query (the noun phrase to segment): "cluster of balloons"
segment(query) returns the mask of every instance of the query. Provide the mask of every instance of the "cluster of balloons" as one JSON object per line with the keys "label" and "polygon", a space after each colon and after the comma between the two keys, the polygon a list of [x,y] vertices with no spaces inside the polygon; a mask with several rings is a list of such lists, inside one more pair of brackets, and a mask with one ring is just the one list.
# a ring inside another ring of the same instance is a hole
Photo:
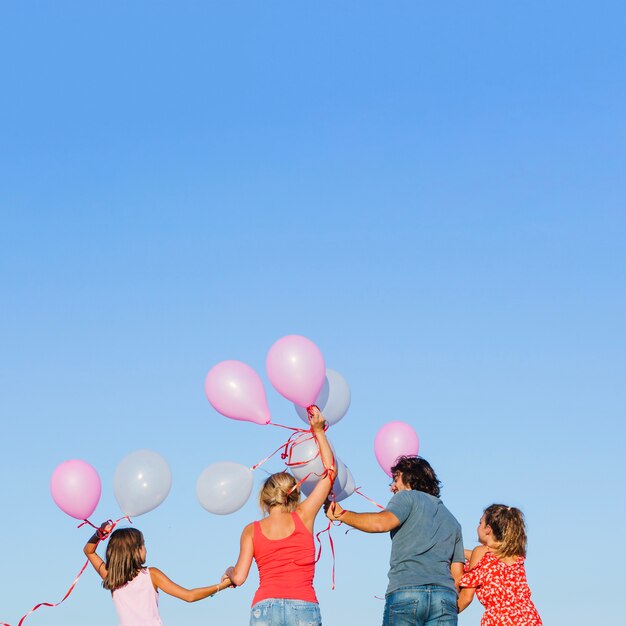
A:
{"label": "cluster of balloons", "polygon": [[[133,517],[149,512],[161,504],[169,493],[172,481],[170,468],[164,458],[157,453],[149,450],[138,450],[127,455],[116,467],[113,480],[114,493],[121,510],[125,516]],[[52,475],[50,482],[51,495],[55,503],[63,512],[79,520],[87,520],[95,510],[101,497],[101,480],[95,468],[83,460],[74,459],[64,462],[57,466]]]}
{"label": "cluster of balloons", "polygon": [[[312,341],[302,335],[288,335],[275,342],[267,353],[266,370],[270,383],[283,397],[292,402],[299,417],[308,425],[307,407],[316,404],[331,427],[344,417],[350,405],[351,395],[348,383],[337,371],[326,368],[322,353]],[[231,419],[266,425],[271,423],[271,415],[263,382],[254,369],[242,361],[228,360],[214,365],[205,378],[205,393],[211,405],[221,414]],[[240,509],[249,498],[252,487],[251,469],[233,462],[221,462],[207,467],[197,481],[196,494],[202,506],[211,513],[228,514]],[[287,463],[295,477],[303,481],[301,488],[308,495],[324,471],[316,441],[304,430],[291,444],[290,458]],[[334,487],[335,499],[342,500],[355,491],[355,481],[348,467],[336,456],[337,476]]]}
{"label": "cluster of balloons", "polygon": [[[284,397],[293,403],[297,415],[309,426],[307,407],[314,404],[319,407],[329,426],[335,425],[346,415],[352,399],[348,383],[339,372],[326,367],[321,351],[311,340],[299,335],[289,335],[278,340],[271,347],[266,358],[266,371],[272,386]],[[240,361],[229,360],[218,363],[207,373],[204,392],[212,406],[220,413],[229,418],[264,425],[272,423],[263,383],[252,367]],[[159,453],[148,450],[138,450],[125,457],[116,468],[113,481],[114,494],[122,512],[128,517],[141,515],[154,509],[164,501],[171,489],[171,473],[167,463]],[[212,464],[201,473],[196,484],[196,495],[201,505],[209,512],[222,515],[236,511],[248,501],[253,487],[252,470],[242,464],[226,461]],[[94,512],[101,495],[101,482],[97,472],[89,463],[81,460],[71,460],[60,464],[53,473],[50,483],[52,497],[59,508],[76,519],[85,520]],[[308,495],[325,471],[316,441],[307,430],[303,430],[289,442],[288,468],[301,483],[302,492]],[[391,467],[400,455],[418,453],[419,440],[414,430],[407,423],[395,421],[384,425],[377,433],[374,446],[376,458],[384,471],[391,476]],[[356,490],[355,480],[346,464],[335,454],[337,474],[332,495],[337,502],[345,499]]]}

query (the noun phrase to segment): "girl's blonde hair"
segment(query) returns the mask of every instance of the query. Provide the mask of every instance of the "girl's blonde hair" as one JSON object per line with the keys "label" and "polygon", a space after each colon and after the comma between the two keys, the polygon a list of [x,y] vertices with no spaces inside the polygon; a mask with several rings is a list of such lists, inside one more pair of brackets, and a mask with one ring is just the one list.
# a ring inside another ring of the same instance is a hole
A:
{"label": "girl's blonde hair", "polygon": [[296,488],[297,482],[295,478],[290,474],[286,472],[279,472],[268,477],[259,493],[259,506],[264,513],[274,506],[279,506],[290,512],[294,512],[300,502],[300,489]]}
{"label": "girl's blonde hair", "polygon": [[144,546],[144,539],[142,533],[134,528],[124,528],[113,531],[109,538],[106,553],[106,563],[107,575],[101,585],[112,592],[135,578],[144,565],[142,550]]}
{"label": "girl's blonde hair", "polygon": [[526,556],[527,539],[525,523],[523,513],[517,508],[499,504],[492,504],[484,510],[484,517],[485,525],[490,526],[495,540],[500,543],[497,549],[498,555],[502,557]]}

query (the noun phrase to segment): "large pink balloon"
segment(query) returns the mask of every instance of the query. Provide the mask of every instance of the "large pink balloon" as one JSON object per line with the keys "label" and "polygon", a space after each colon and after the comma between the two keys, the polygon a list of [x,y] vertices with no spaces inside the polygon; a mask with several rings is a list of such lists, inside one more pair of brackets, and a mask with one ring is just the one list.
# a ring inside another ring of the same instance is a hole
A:
{"label": "large pink balloon", "polygon": [[409,424],[399,421],[394,421],[386,424],[380,428],[375,438],[374,447],[377,460],[383,470],[391,477],[391,468],[395,463],[398,457],[405,455],[417,455],[419,450],[419,438],[415,431]]}
{"label": "large pink balloon", "polygon": [[325,380],[326,370],[323,356],[318,347],[311,341],[305,337],[298,335],[289,335],[280,339],[273,344],[268,353],[266,363],[266,370],[271,383],[278,392],[292,402],[302,407],[307,407],[313,404],[318,396]]}
{"label": "large pink balloon", "polygon": [[101,493],[101,482],[97,471],[89,464],[81,460],[70,460],[60,464],[53,473],[50,482],[50,487],[52,498],[60,509],[67,514],[77,519],[85,520],[93,513],[99,501]]}
{"label": "large pink balloon", "polygon": [[252,422],[259,424],[266,424],[272,421],[262,381],[254,369],[242,362],[234,360],[227,360],[217,364],[208,372],[205,382],[205,393],[212,406],[221,414],[232,419]]}

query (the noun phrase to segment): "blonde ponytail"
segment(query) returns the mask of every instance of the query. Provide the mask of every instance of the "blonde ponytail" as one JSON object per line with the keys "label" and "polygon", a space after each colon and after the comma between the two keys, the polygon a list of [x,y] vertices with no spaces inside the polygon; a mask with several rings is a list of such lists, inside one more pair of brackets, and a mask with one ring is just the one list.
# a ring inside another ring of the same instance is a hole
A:
{"label": "blonde ponytail", "polygon": [[289,512],[294,512],[300,502],[300,491],[296,486],[296,479],[290,474],[286,472],[280,472],[272,475],[267,478],[259,494],[259,506],[264,513],[269,511],[273,507],[278,506]]}

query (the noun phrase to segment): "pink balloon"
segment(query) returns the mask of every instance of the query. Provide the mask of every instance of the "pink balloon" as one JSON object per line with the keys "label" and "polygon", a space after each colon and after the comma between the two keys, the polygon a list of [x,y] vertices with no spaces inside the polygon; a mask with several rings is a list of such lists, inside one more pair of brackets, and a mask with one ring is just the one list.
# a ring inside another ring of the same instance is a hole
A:
{"label": "pink balloon", "polygon": [[313,404],[318,396],[325,382],[326,370],[323,356],[318,347],[311,341],[305,337],[298,335],[289,335],[280,339],[273,344],[268,353],[266,363],[266,370],[271,383],[278,392],[293,403],[305,408]]}
{"label": "pink balloon", "polygon": [[85,520],[93,513],[99,501],[101,493],[101,482],[97,471],[89,464],[81,460],[70,460],[60,464],[53,473],[50,482],[50,487],[52,498],[60,509],[67,514],[77,519]]}
{"label": "pink balloon", "polygon": [[415,431],[409,424],[399,421],[394,421],[386,424],[380,428],[375,438],[374,447],[377,460],[383,470],[391,477],[391,468],[395,463],[398,457],[405,455],[417,455],[419,450],[419,438]]}
{"label": "pink balloon", "polygon": [[242,362],[234,360],[227,360],[217,364],[208,372],[205,382],[205,393],[212,406],[221,414],[232,419],[246,421],[264,425],[272,421],[262,381],[253,368]]}

